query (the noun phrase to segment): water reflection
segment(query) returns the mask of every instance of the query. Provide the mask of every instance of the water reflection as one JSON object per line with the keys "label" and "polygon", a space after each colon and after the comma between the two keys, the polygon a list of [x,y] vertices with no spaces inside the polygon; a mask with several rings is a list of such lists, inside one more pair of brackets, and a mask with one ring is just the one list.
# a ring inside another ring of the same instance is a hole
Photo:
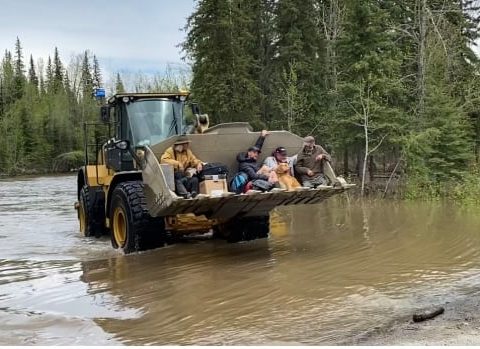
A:
{"label": "water reflection", "polygon": [[410,315],[414,310],[478,293],[480,281],[479,233],[480,218],[474,211],[441,204],[393,202],[358,202],[344,198],[332,199],[323,205],[297,207],[278,210],[271,216],[271,238],[230,245],[222,241],[192,241],[145,253],[123,256],[111,248],[108,239],[85,239],[80,237],[72,203],[75,199],[75,177],[69,176],[62,179],[47,177],[18,181],[0,182],[0,235],[2,243],[0,248],[0,344],[98,344],[349,344],[373,329]]}
{"label": "water reflection", "polygon": [[[277,212],[272,225],[273,229],[271,239],[232,245],[216,242],[185,244],[143,254],[82,263],[83,278],[93,293],[107,292],[116,295],[123,306],[142,310],[142,316],[135,319],[102,318],[95,321],[107,332],[114,334],[117,340],[134,344],[262,344],[281,343],[326,344],[349,343],[377,326],[411,314],[414,310],[428,305],[446,302],[471,290],[472,280],[478,281],[478,238],[474,232],[477,219],[466,225],[462,212],[442,221],[446,207],[426,208],[421,206],[392,204],[380,214],[375,204],[346,207],[338,203],[310,210],[299,208]],[[434,228],[427,228],[427,234],[418,234],[424,218],[428,216]],[[462,233],[449,234],[461,221],[464,229]]]}

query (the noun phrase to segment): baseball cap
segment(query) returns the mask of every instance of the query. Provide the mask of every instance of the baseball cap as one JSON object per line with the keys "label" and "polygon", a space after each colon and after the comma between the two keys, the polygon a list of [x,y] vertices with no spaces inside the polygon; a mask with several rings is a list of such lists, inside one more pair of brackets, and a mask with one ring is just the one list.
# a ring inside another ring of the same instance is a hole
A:
{"label": "baseball cap", "polygon": [[249,147],[247,151],[249,152],[250,151],[254,151],[260,153],[261,153],[261,149],[259,147],[255,146],[250,146],[252,147]]}
{"label": "baseball cap", "polygon": [[304,143],[311,143],[315,142],[315,138],[312,136],[306,136],[303,140]]}
{"label": "baseball cap", "polygon": [[287,150],[283,147],[277,147],[274,151],[275,154],[287,155]]}

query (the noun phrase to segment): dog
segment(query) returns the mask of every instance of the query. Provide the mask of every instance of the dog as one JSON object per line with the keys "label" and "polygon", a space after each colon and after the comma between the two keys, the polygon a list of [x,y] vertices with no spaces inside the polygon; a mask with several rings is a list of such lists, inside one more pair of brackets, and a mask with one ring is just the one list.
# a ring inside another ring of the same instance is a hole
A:
{"label": "dog", "polygon": [[195,116],[195,120],[194,127],[195,133],[201,134],[204,133],[205,130],[209,128],[209,118],[208,114],[196,114]]}
{"label": "dog", "polygon": [[279,163],[275,170],[280,186],[288,191],[294,190],[296,188],[301,187],[301,186],[297,179],[290,174],[290,168],[288,164],[286,163]]}

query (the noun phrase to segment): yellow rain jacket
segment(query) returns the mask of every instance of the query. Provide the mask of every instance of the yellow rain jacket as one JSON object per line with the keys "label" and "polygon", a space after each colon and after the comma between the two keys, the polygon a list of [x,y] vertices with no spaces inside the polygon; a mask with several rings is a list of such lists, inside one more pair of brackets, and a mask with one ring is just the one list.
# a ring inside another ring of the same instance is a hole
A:
{"label": "yellow rain jacket", "polygon": [[188,149],[181,152],[175,152],[173,148],[174,147],[170,147],[162,154],[161,159],[161,163],[168,164],[173,166],[175,170],[179,170],[179,167],[183,167],[183,171],[184,170],[191,167],[196,168],[202,161],[196,158],[192,151]]}

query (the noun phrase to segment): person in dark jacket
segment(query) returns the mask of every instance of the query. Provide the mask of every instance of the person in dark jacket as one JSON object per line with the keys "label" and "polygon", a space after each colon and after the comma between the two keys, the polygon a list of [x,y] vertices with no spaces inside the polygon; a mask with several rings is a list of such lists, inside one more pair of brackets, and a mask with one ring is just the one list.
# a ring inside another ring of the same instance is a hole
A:
{"label": "person in dark jacket", "polygon": [[239,165],[238,172],[244,172],[248,177],[248,181],[252,181],[258,179],[267,180],[270,178],[264,174],[258,172],[262,166],[262,164],[257,162],[260,153],[265,139],[268,134],[267,130],[263,130],[260,135],[255,144],[255,145],[248,148],[247,152],[242,152],[237,155],[237,161]]}
{"label": "person in dark jacket", "polygon": [[328,180],[331,185],[341,185],[334,172],[330,163],[331,157],[325,149],[319,145],[315,144],[315,139],[311,135],[304,138],[303,148],[297,156],[297,161],[295,167],[295,173],[299,175],[301,182],[304,187],[315,187],[319,185],[326,185]]}

